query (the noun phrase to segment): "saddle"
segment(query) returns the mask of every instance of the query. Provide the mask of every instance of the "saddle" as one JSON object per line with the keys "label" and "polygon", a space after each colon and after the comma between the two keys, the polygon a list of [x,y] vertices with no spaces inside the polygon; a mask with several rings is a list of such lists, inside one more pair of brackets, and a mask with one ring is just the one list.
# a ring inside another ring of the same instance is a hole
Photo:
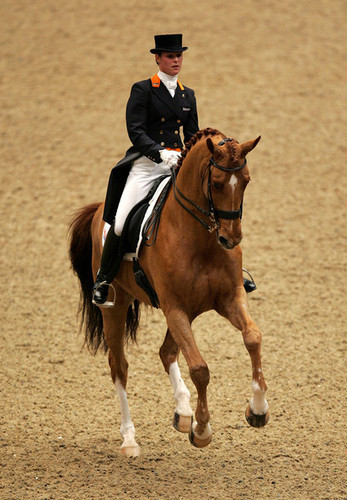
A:
{"label": "saddle", "polygon": [[[152,305],[157,308],[159,307],[159,300],[156,294],[138,260],[139,251],[143,243],[146,244],[146,241],[151,240],[151,245],[154,243],[160,219],[160,215],[171,184],[171,177],[167,175],[163,175],[157,179],[146,197],[134,206],[127,216],[122,233],[119,245],[119,255],[123,255],[123,260],[133,261],[133,268],[136,283],[146,292],[150,299]],[[105,223],[103,237],[105,239],[110,225]]]}

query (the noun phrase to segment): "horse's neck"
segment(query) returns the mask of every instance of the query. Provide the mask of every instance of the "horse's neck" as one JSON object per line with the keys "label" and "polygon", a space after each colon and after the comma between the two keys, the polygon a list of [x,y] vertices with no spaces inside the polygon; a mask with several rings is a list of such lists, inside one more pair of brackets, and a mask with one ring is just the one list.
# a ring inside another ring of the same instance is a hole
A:
{"label": "horse's neck", "polygon": [[206,203],[202,188],[202,181],[203,173],[206,168],[210,154],[204,145],[198,143],[187,155],[184,160],[177,178],[177,185],[182,192],[197,203]]}
{"label": "horse's neck", "polygon": [[[206,217],[202,214],[191,204],[181,196],[178,192],[179,191],[187,198],[203,209],[208,211],[208,202],[203,192],[203,177],[209,160],[210,154],[206,147],[197,148],[196,144],[194,154],[190,151],[185,158],[176,179],[177,190],[172,189],[166,203],[166,215],[175,231],[179,234],[187,234],[194,235],[201,240],[208,239],[209,234],[205,227],[201,224],[186,210],[180,206],[179,201],[188,209],[200,218],[206,221]],[[175,197],[175,190],[177,195],[178,201]]]}

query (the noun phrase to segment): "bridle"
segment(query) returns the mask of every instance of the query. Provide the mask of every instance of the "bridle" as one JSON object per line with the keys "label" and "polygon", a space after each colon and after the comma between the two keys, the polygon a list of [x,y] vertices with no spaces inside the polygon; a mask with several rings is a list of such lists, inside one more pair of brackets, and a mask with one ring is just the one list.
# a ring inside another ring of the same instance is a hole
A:
{"label": "bridle", "polygon": [[[246,157],[243,164],[237,167],[224,167],[218,164],[214,159],[212,154],[207,167],[209,171],[208,174],[208,182],[207,197],[209,205],[209,211],[205,210],[184,195],[177,186],[176,179],[177,175],[174,169],[171,169],[171,173],[174,197],[179,204],[191,215],[198,221],[211,233],[220,227],[219,219],[223,219],[234,220],[242,217],[243,199],[238,210],[230,211],[219,210],[214,206],[211,187],[211,165],[223,171],[232,172],[236,172],[242,170],[247,164]],[[177,195],[178,195],[193,206],[202,214],[209,218],[211,225],[208,224],[197,215],[180,200]],[[225,138],[218,143],[219,146],[223,146],[227,142],[234,140],[230,138]]]}

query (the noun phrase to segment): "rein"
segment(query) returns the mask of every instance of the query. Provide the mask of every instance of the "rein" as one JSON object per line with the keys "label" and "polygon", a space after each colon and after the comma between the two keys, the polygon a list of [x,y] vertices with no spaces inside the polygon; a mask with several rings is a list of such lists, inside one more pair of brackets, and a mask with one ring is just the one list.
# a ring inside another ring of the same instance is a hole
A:
{"label": "rein", "polygon": [[[246,158],[242,165],[237,167],[224,167],[220,165],[214,160],[212,154],[207,167],[209,169],[208,180],[208,195],[209,211],[207,211],[188,198],[178,189],[176,181],[177,177],[175,170],[172,167],[171,173],[174,196],[176,200],[184,209],[207,229],[211,233],[220,227],[219,220],[217,219],[223,219],[234,220],[242,217],[243,199],[238,210],[230,211],[219,210],[214,206],[211,187],[211,165],[221,170],[229,172],[235,172],[243,169],[247,163]],[[198,216],[178,198],[177,194],[194,207],[202,214],[208,217],[212,225],[208,224]],[[218,143],[219,147],[225,144],[225,142],[234,140],[230,138],[226,138]]]}

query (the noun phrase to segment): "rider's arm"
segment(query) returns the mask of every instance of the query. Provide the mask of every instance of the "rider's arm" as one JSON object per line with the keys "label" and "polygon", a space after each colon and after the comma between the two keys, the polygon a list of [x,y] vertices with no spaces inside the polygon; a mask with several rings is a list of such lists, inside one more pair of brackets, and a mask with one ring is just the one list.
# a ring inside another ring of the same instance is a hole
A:
{"label": "rider's arm", "polygon": [[149,104],[149,93],[146,89],[143,82],[133,84],[131,91],[130,97],[127,104],[126,113],[126,119],[128,134],[131,141],[137,150],[150,159],[158,163],[162,162],[159,152],[164,148],[150,138],[147,134],[148,106]]}

